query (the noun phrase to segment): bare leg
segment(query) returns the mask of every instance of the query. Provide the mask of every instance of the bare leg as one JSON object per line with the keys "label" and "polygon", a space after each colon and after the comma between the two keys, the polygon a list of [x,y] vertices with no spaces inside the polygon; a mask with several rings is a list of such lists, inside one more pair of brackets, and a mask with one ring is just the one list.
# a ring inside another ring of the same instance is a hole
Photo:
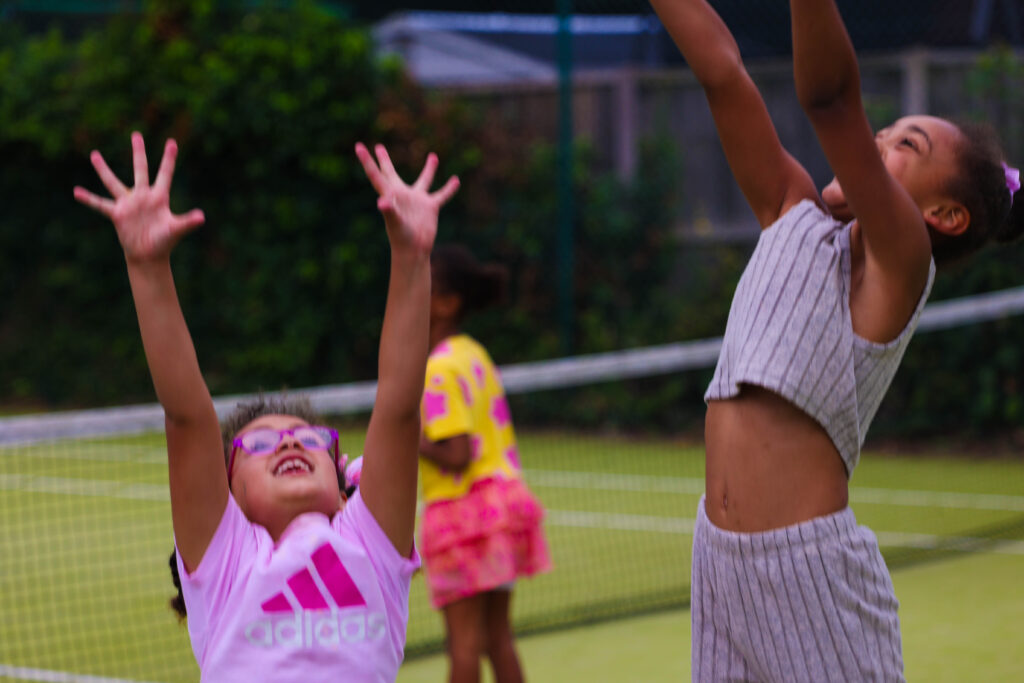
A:
{"label": "bare leg", "polygon": [[523,683],[523,675],[514,644],[514,637],[509,616],[510,611],[511,591],[505,590],[495,590],[484,593],[487,636],[487,652],[497,683]]}
{"label": "bare leg", "polygon": [[480,660],[485,648],[485,594],[479,594],[447,605],[443,608],[447,632],[447,644],[450,666],[449,683],[480,683]]}

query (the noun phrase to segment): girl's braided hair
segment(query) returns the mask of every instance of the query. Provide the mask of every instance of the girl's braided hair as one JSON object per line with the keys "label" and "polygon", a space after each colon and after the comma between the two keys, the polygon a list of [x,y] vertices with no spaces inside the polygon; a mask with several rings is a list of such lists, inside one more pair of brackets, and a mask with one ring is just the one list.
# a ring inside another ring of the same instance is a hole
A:
{"label": "girl's braided hair", "polygon": [[966,121],[954,121],[962,136],[955,151],[958,162],[946,189],[951,196],[964,204],[970,215],[970,226],[960,235],[949,237],[932,232],[932,253],[938,267],[959,263],[990,243],[1009,243],[1019,238],[1024,232],[1024,195],[1012,192],[1008,186],[1003,154],[999,139],[992,126]]}

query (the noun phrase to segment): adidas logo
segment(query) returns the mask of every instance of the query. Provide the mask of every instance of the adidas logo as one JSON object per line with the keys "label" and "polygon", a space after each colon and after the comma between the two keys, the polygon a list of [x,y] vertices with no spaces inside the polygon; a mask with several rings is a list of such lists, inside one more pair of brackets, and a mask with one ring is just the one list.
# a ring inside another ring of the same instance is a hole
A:
{"label": "adidas logo", "polygon": [[287,588],[264,601],[261,606],[267,617],[250,623],[244,633],[246,640],[254,645],[266,648],[276,646],[291,648],[338,647],[343,643],[353,643],[383,639],[388,631],[384,613],[362,611],[341,613],[340,609],[366,607],[366,601],[331,545],[325,542],[311,555],[314,572],[305,567],[287,580]]}
{"label": "adidas logo", "polygon": [[[311,557],[315,569],[328,593],[338,608],[366,606],[366,602],[348,573],[337,554],[328,542],[318,547]],[[287,580],[287,584],[301,608],[308,610],[331,609],[309,569],[302,569]],[[283,590],[261,604],[264,613],[296,612]]]}

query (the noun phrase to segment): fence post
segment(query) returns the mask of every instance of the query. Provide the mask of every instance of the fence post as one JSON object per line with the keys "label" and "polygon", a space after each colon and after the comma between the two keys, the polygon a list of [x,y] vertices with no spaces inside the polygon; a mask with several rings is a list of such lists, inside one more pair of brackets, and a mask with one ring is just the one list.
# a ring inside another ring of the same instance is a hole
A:
{"label": "fence post", "polygon": [[614,113],[616,124],[614,156],[615,167],[620,180],[628,182],[632,179],[636,165],[638,121],[638,79],[636,70],[629,68],[622,68],[616,75],[614,82]]}
{"label": "fence post", "polygon": [[921,115],[930,113],[929,98],[929,72],[930,55],[928,49],[914,49],[906,52],[901,60],[902,64],[902,115]]}
{"label": "fence post", "polygon": [[566,355],[571,354],[573,349],[573,322],[574,318],[573,291],[574,253],[573,247],[574,235],[573,225],[575,216],[573,182],[572,61],[572,0],[557,0],[558,20],[557,42],[559,82],[558,201],[557,255],[558,273],[558,312],[562,353]]}

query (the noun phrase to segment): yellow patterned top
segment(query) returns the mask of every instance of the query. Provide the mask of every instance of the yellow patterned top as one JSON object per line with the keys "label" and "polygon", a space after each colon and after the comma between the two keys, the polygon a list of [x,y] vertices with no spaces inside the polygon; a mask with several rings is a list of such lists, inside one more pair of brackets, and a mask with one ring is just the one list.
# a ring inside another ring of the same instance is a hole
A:
{"label": "yellow patterned top", "polygon": [[460,472],[447,470],[424,458],[420,457],[420,476],[424,501],[430,502],[461,497],[467,493],[474,482],[493,476],[520,478],[520,466],[511,415],[499,374],[486,350],[468,335],[462,334],[447,338],[433,349],[427,362],[424,391],[421,403],[421,415],[424,434],[434,442],[468,433],[471,442],[472,458],[468,467]]}

